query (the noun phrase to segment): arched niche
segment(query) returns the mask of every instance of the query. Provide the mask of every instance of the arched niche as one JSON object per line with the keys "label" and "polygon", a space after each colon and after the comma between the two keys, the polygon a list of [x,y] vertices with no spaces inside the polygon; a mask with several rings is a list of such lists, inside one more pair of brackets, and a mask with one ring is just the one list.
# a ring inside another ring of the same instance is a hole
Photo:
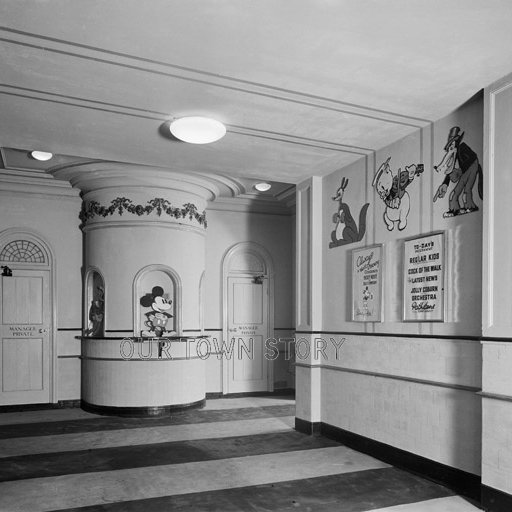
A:
{"label": "arched niche", "polygon": [[174,270],[167,266],[158,264],[146,266],[139,271],[134,279],[133,290],[134,336],[153,337],[176,335],[181,335],[182,301],[182,286],[180,277]]}
{"label": "arched niche", "polygon": [[84,315],[84,335],[94,337],[103,337],[105,334],[105,324],[106,320],[105,307],[105,282],[102,274],[97,268],[91,267],[86,272],[84,282],[84,293],[85,291],[84,304],[85,308]]}

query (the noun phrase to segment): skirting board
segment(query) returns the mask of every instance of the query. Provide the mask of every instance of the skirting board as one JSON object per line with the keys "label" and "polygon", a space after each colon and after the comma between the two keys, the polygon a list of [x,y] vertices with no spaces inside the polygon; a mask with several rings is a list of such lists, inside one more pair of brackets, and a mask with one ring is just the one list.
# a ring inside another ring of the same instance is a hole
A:
{"label": "skirting board", "polygon": [[204,407],[205,403],[205,399],[203,399],[192,403],[172,405],[140,407],[125,407],[107,406],[91,404],[83,400],[81,402],[81,407],[84,411],[96,414],[102,415],[126,417],[134,417],[138,418],[143,417],[151,417],[168,416],[172,413],[191,409]]}
{"label": "skirting board", "polygon": [[295,424],[295,430],[308,434],[316,433],[335,440],[351,448],[376,458],[397,467],[410,471],[446,486],[461,494],[480,503],[481,497],[481,480],[479,476],[460,470],[380,442],[322,422],[312,423],[296,417]]}
{"label": "skirting board", "polygon": [[512,509],[512,495],[508,494],[504,492],[487,486],[482,484],[481,501],[482,508],[487,511],[492,512],[510,512]]}

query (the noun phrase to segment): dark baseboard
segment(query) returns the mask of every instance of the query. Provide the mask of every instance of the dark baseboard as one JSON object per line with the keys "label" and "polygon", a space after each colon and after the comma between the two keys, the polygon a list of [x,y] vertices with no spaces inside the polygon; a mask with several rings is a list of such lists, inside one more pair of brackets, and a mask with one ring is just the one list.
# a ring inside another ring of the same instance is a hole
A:
{"label": "dark baseboard", "polygon": [[159,406],[137,407],[125,407],[107,406],[91,404],[83,400],[81,402],[81,407],[84,411],[102,415],[139,418],[144,417],[157,417],[168,416],[172,413],[193,409],[204,407],[205,403],[205,399],[194,402],[185,404]]}
{"label": "dark baseboard", "polygon": [[[312,433],[319,430],[321,435],[335,440],[353,449],[376,458],[394,466],[411,472],[441,484],[453,490],[459,494],[479,503],[481,499],[481,480],[480,476],[460,470],[392,446],[322,422],[318,424],[296,418],[296,429],[305,433]],[[507,511],[512,510],[508,507]]]}
{"label": "dark baseboard", "polygon": [[512,495],[482,484],[481,497],[481,504],[483,509],[490,512],[510,512],[512,509]]}
{"label": "dark baseboard", "polygon": [[269,397],[286,396],[295,397],[295,388],[284,388],[282,389],[278,389],[271,392],[258,392],[236,393],[229,393],[225,394],[221,393],[207,393],[206,396],[207,399],[223,398],[232,398],[255,397]]}
{"label": "dark baseboard", "polygon": [[0,413],[17,412],[35,411],[40,410],[46,410],[68,408],[80,408],[80,399],[76,400],[62,400],[55,403],[26,404],[8,405],[0,406]]}
{"label": "dark baseboard", "polygon": [[320,431],[321,423],[319,422],[311,422],[295,417],[295,430],[302,433],[310,435],[319,435]]}

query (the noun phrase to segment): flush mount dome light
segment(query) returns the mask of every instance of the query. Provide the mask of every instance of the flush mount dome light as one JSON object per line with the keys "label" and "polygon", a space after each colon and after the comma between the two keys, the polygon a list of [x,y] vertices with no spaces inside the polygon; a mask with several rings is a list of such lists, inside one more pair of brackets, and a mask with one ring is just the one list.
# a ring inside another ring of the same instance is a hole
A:
{"label": "flush mount dome light", "polygon": [[195,144],[205,144],[214,142],[222,138],[226,133],[226,127],[220,122],[210,118],[195,116],[178,118],[170,123],[170,130],[173,136],[185,142]]}
{"label": "flush mount dome light", "polygon": [[50,160],[53,156],[53,154],[49,152],[39,151],[33,151],[32,150],[31,155],[34,159],[41,161],[46,161]]}
{"label": "flush mount dome light", "polygon": [[254,188],[257,190],[262,192],[267,191],[271,188],[271,184],[266,182],[262,182],[254,185]]}

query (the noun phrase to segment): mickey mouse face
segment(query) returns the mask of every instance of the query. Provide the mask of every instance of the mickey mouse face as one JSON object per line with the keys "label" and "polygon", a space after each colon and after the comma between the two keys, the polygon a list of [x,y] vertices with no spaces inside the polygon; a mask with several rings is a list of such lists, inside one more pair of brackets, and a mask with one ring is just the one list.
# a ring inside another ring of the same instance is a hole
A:
{"label": "mickey mouse face", "polygon": [[152,309],[158,312],[162,312],[171,309],[171,301],[169,301],[163,297],[164,292],[161,286],[156,286],[152,288],[152,292],[145,295],[140,299],[140,304],[144,307],[152,307]]}
{"label": "mickey mouse face", "polygon": [[153,303],[152,304],[152,308],[156,311],[161,312],[169,310],[171,308],[171,304],[164,297],[160,296],[156,296]]}

